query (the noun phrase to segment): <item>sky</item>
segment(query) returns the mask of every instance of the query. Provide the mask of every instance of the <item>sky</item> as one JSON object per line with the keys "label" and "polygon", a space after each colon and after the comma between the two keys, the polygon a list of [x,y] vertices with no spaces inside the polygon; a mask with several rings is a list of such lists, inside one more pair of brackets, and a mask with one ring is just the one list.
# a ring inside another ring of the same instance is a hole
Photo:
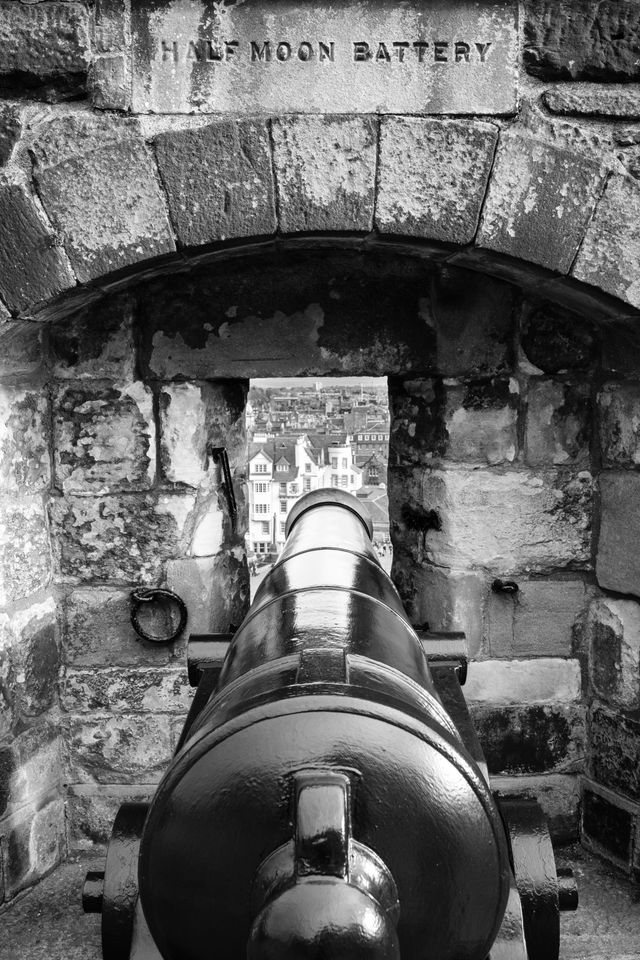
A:
{"label": "sky", "polygon": [[314,377],[310,378],[300,377],[298,378],[251,378],[251,385],[259,388],[272,387],[292,387],[297,385],[306,383],[311,384],[318,382],[324,386],[334,386],[340,384],[348,386],[358,386],[362,383],[365,387],[380,384],[386,378],[368,377],[343,377],[339,378],[323,377]]}

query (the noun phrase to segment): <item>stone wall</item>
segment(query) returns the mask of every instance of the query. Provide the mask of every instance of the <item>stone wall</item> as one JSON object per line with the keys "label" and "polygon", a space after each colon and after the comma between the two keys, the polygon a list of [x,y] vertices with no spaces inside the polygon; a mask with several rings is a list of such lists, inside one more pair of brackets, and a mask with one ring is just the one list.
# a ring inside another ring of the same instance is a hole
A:
{"label": "stone wall", "polygon": [[[130,104],[130,0],[82,2],[0,0],[0,48],[0,483],[0,898],[10,897],[51,868],[71,845],[104,839],[121,798],[148,795],[167,761],[188,702],[182,641],[170,648],[142,644],[129,624],[128,597],[132,586],[165,583],[186,597],[193,630],[226,629],[246,608],[247,578],[242,550],[243,406],[249,376],[377,373],[389,377],[392,418],[390,485],[396,581],[414,624],[467,630],[474,655],[467,690],[498,789],[538,795],[559,838],[574,835],[580,805],[584,840],[631,871],[640,871],[638,485],[640,401],[640,129],[640,3],[527,0],[521,6],[517,113],[471,117],[360,114],[329,116],[133,116],[117,110]],[[240,503],[239,529],[232,530],[211,445],[229,448]],[[516,595],[492,590],[495,579],[517,581]]]}

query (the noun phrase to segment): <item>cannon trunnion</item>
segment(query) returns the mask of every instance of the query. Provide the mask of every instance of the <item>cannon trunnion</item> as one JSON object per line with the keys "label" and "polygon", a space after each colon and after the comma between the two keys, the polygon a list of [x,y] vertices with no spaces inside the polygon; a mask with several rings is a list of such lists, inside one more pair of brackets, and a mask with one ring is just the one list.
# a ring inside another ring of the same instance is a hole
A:
{"label": "cannon trunnion", "polygon": [[558,955],[558,908],[573,898],[569,879],[558,881],[545,825],[535,804],[513,802],[501,812],[490,790],[483,757],[459,687],[466,667],[461,635],[419,638],[407,621],[398,594],[379,563],[371,542],[371,522],[355,497],[335,491],[316,491],[300,499],[289,516],[284,552],[261,585],[247,616],[233,637],[192,637],[189,658],[190,679],[198,688],[174,758],[148,811],[140,805],[124,805],[116,821],[101,890],[99,877],[90,877],[85,888],[86,908],[102,910],[104,960],[378,960],[554,960]]}

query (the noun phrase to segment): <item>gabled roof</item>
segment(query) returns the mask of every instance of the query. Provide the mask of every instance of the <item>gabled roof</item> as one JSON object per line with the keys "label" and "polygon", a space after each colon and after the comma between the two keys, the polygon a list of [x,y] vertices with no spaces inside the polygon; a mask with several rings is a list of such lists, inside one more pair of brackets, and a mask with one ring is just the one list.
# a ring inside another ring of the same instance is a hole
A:
{"label": "gabled roof", "polygon": [[251,462],[258,454],[262,453],[265,458],[270,461],[273,461],[273,458],[265,448],[268,444],[258,444],[251,443],[249,446],[249,462]]}

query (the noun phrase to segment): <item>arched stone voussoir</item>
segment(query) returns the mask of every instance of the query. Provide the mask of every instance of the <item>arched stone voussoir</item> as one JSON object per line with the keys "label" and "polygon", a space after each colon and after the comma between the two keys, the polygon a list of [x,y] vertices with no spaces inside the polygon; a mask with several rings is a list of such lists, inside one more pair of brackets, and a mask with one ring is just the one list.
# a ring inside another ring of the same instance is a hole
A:
{"label": "arched stone voussoir", "polygon": [[63,292],[75,286],[76,280],[59,240],[32,194],[24,184],[1,180],[0,185],[0,297],[10,312],[20,313],[26,311],[35,303],[54,300]]}
{"label": "arched stone voussoir", "polygon": [[36,138],[31,148],[34,161],[34,180],[44,208],[65,248],[78,281],[84,283],[116,270],[175,250],[175,244],[153,154],[145,143],[137,121],[76,110],[62,115],[54,114],[39,126]]}
{"label": "arched stone voussoir", "polygon": [[299,115],[276,118],[272,121],[272,131],[280,229],[285,234],[315,231],[371,231],[373,223],[378,135],[378,118],[374,116]]}
{"label": "arched stone voussoir", "polygon": [[490,179],[476,242],[479,246],[547,268],[561,274],[569,273],[605,184],[607,171],[600,161],[587,155],[531,137],[526,131],[515,127],[502,133]]}
{"label": "arched stone voussoir", "polygon": [[473,119],[456,120],[407,116],[387,116],[381,120],[379,169],[375,224],[380,233],[414,237],[454,244],[466,244],[474,239],[499,133],[497,124]]}
{"label": "arched stone voussoir", "polygon": [[224,119],[196,128],[172,130],[159,134],[154,141],[157,160],[169,207],[171,218],[179,245],[191,248],[225,240],[273,235],[277,228],[275,194],[269,126],[266,119]]}

